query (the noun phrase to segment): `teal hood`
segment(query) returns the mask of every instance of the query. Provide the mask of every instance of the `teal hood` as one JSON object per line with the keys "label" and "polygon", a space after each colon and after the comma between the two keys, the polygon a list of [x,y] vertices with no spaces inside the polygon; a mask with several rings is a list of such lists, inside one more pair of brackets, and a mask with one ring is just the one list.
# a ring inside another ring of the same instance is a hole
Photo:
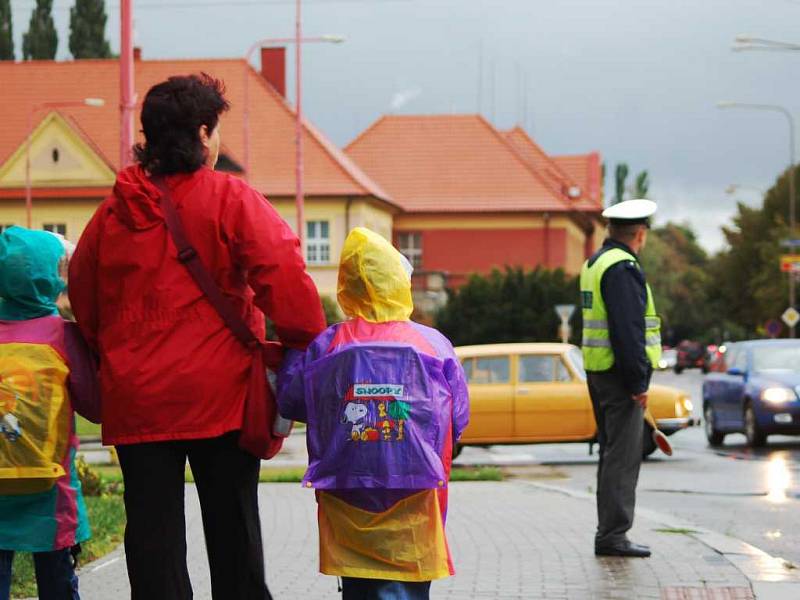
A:
{"label": "teal hood", "polygon": [[59,314],[55,301],[66,286],[58,272],[59,262],[65,253],[63,246],[57,237],[47,232],[31,230],[20,227],[11,227],[0,233],[0,320],[24,320]]}

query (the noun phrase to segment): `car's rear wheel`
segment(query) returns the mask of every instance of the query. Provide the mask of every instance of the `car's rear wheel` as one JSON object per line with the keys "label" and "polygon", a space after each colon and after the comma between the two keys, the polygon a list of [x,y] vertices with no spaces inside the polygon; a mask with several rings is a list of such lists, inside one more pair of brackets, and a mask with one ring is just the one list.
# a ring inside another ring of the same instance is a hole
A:
{"label": "car's rear wheel", "polygon": [[680,366],[676,364],[674,367],[674,370],[675,374],[681,374],[682,370],[683,372],[683,367]]}
{"label": "car's rear wheel", "polygon": [[645,423],[644,425],[643,438],[643,442],[642,455],[643,459],[647,459],[651,455],[654,453],[657,448],[656,444],[653,438],[653,430],[649,425]]}
{"label": "car's rear wheel", "polygon": [[765,445],[767,437],[759,427],[753,407],[752,408],[752,403],[748,402],[745,408],[744,416],[745,432],[748,445],[753,448],[762,447]]}
{"label": "car's rear wheel", "polygon": [[715,428],[715,418],[713,409],[711,405],[706,405],[704,409],[704,428],[707,439],[710,446],[715,447],[721,446],[726,435]]}

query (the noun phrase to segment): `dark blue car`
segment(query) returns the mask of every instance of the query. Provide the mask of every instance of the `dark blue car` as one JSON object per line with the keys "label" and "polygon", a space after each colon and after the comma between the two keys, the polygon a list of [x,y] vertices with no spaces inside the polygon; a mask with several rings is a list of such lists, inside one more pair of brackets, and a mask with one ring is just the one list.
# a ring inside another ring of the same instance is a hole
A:
{"label": "dark blue car", "polygon": [[756,340],[736,343],[730,346],[725,355],[725,370],[707,375],[703,384],[703,404],[705,432],[711,446],[721,445],[726,434],[742,432],[746,435],[748,444],[753,447],[763,446],[769,434],[800,435],[800,340]]}

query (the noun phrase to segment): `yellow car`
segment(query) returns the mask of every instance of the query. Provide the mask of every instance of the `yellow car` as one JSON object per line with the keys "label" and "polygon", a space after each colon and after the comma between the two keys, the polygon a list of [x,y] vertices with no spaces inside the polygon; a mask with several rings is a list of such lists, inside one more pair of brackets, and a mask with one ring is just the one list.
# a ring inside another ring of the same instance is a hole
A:
{"label": "yellow car", "polygon": [[[596,428],[580,349],[572,345],[551,343],[519,343],[470,346],[455,348],[465,370],[469,386],[471,414],[470,422],[460,441],[460,446],[565,442],[595,442]],[[650,385],[648,405],[661,430],[668,435],[693,424],[692,403],[687,394],[675,388],[659,385]],[[656,449],[651,437],[644,434],[643,457],[650,454]]]}

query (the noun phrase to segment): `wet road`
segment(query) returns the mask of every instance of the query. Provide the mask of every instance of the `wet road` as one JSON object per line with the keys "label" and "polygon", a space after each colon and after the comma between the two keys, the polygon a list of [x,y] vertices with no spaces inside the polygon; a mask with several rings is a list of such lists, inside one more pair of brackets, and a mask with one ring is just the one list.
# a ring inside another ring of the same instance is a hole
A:
{"label": "wet road", "polygon": [[[640,507],[671,514],[682,520],[736,537],[800,566],[800,438],[770,436],[767,447],[757,450],[748,449],[743,435],[728,435],[722,448],[714,449],[708,447],[702,428],[697,427],[674,434],[670,439],[675,451],[672,458],[656,453],[643,465],[639,484],[638,503]],[[491,447],[487,449],[466,448],[458,462],[494,464],[545,465],[556,478],[547,483],[575,490],[594,492],[596,456],[589,456],[587,444],[549,444],[545,445]],[[697,371],[687,371],[680,375],[657,373],[653,382],[682,388],[690,393],[699,418],[700,414],[702,375]]]}

